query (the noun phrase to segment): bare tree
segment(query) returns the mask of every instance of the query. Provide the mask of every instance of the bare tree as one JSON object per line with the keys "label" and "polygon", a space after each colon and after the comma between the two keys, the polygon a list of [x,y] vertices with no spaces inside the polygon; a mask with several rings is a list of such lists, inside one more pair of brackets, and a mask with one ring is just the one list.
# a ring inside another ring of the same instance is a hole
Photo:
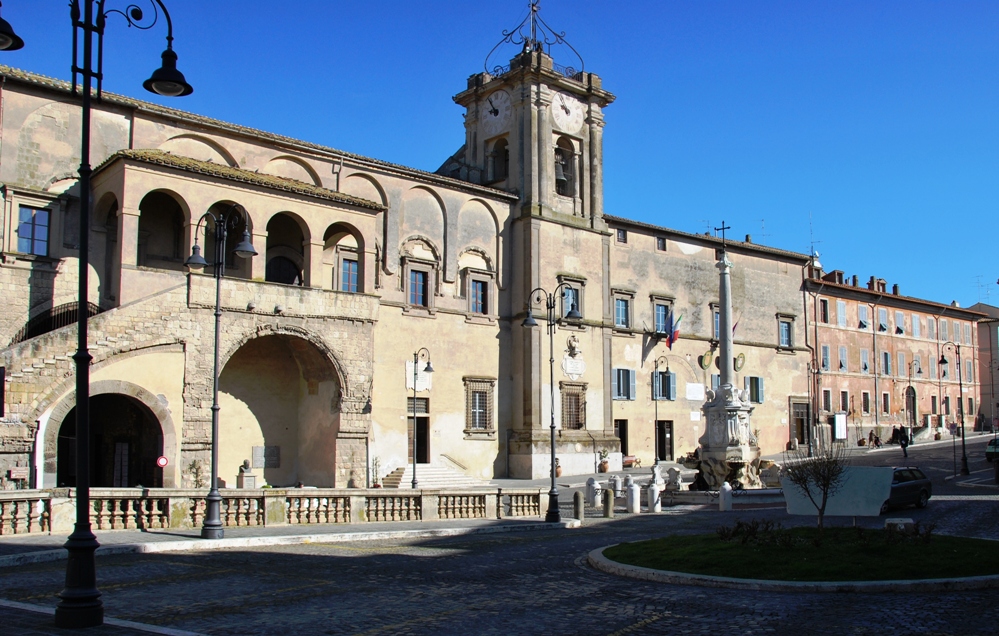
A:
{"label": "bare tree", "polygon": [[825,510],[829,499],[842,487],[845,470],[849,463],[848,457],[843,447],[834,445],[832,449],[826,450],[813,457],[808,457],[806,451],[801,450],[789,451],[785,453],[784,477],[808,497],[817,510],[817,523],[820,537],[823,531]]}

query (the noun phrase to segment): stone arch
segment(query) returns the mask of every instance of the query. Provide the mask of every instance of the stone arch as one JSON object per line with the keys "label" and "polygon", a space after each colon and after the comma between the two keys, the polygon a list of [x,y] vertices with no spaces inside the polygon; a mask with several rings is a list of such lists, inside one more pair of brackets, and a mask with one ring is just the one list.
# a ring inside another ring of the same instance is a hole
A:
{"label": "stone arch", "polygon": [[343,369],[325,343],[305,329],[274,325],[244,335],[235,345],[228,347],[219,378],[219,400],[221,412],[219,474],[227,483],[236,479],[239,465],[251,458],[259,481],[274,486],[292,486],[299,482],[322,487],[334,487],[342,408],[346,384],[343,377]]}
{"label": "stone arch", "polygon": [[364,173],[354,173],[345,177],[340,186],[340,191],[345,194],[376,202],[382,205],[387,205],[388,198],[382,185],[373,177]]}
{"label": "stone arch", "polygon": [[424,235],[414,234],[407,237],[401,241],[401,247],[400,252],[401,256],[414,256],[412,249],[414,245],[420,245],[432,254],[434,259],[439,266],[442,261],[442,252],[435,242],[430,238]]}
{"label": "stone arch", "polygon": [[139,202],[139,215],[136,251],[137,255],[137,265],[184,272],[184,263],[188,252],[186,229],[190,219],[189,209],[183,198],[173,191],[165,189],[155,189],[146,193]]}
{"label": "stone arch", "polygon": [[463,262],[467,259],[463,258],[467,255],[480,258],[484,263],[484,269],[495,274],[496,271],[495,264],[492,258],[484,249],[474,246],[470,246],[463,250],[458,256],[457,260],[459,269],[463,269]]}
{"label": "stone arch", "polygon": [[[143,387],[124,380],[104,380],[92,382],[90,386],[90,397],[113,394],[132,398],[148,409],[159,425],[162,437],[162,451],[164,456],[173,460],[174,470],[163,470],[163,488],[179,487],[176,477],[179,468],[175,465],[179,458],[179,449],[176,437],[176,429],[169,409],[154,395]],[[54,483],[57,470],[57,460],[58,438],[61,427],[66,417],[76,406],[76,391],[69,393],[58,402],[49,416],[43,439],[43,483],[48,484]]]}
{"label": "stone arch", "polygon": [[279,212],[269,218],[266,228],[267,234],[265,256],[265,281],[301,285],[304,283],[307,263],[306,247],[309,243],[311,236],[308,225],[296,214],[289,212]]}
{"label": "stone arch", "polygon": [[[354,225],[344,222],[337,222],[328,226],[324,233],[323,242],[323,265],[327,272],[332,272],[332,277],[327,284],[325,277],[323,286],[334,290],[360,292],[367,291],[364,286],[366,268],[365,255],[366,246],[363,234]],[[343,276],[345,271],[350,275],[349,264],[344,261],[353,260],[356,266],[352,276],[356,279],[356,289],[346,289]]]}
{"label": "stone arch", "polygon": [[198,160],[223,164],[232,167],[239,167],[234,157],[219,143],[207,137],[195,134],[185,133],[186,134],[175,135],[160,145],[158,149],[168,153]]}
{"label": "stone arch", "polygon": [[404,233],[412,234],[416,233],[431,237],[434,242],[443,245],[446,239],[447,218],[446,205],[438,193],[429,188],[421,186],[415,186],[404,194],[401,208],[401,227]]}
{"label": "stone arch", "polygon": [[282,155],[270,159],[265,166],[261,169],[261,173],[269,174],[280,177],[299,181],[317,186],[322,187],[322,182],[318,174],[313,167],[306,162],[299,158],[287,155]]}

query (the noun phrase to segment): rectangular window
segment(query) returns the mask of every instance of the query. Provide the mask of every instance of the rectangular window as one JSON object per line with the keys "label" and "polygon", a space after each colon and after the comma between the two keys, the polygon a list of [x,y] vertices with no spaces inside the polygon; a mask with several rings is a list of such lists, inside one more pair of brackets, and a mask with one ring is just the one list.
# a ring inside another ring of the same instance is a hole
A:
{"label": "rectangular window", "polygon": [[410,277],[409,304],[413,305],[426,307],[428,299],[427,292],[428,272],[416,270],[410,270]]}
{"label": "rectangular window", "polygon": [[822,407],[823,411],[829,412],[832,410],[831,405],[831,389],[823,389],[822,396]]}
{"label": "rectangular window", "polygon": [[488,285],[486,281],[472,280],[470,290],[470,309],[472,313],[488,314]]}
{"label": "rectangular window", "polygon": [[974,398],[968,396],[967,401],[967,413],[974,414]]}
{"label": "rectangular window", "polygon": [[886,332],[888,329],[888,316],[887,309],[883,308],[878,308],[878,318],[879,322],[878,327],[878,331],[882,332]]}
{"label": "rectangular window", "polygon": [[936,323],[935,319],[931,317],[927,317],[927,330],[928,338],[935,340],[936,338]]}
{"label": "rectangular window", "polygon": [[973,366],[973,362],[970,360],[965,360],[965,371],[963,381],[973,383],[974,381]]}
{"label": "rectangular window", "polygon": [[904,313],[901,311],[895,311],[895,333],[900,335],[904,334]]}
{"label": "rectangular window", "polygon": [[881,375],[891,375],[891,359],[890,352],[884,351],[882,354],[882,362]]}
{"label": "rectangular window", "polygon": [[935,415],[938,411],[938,407],[937,396],[931,396],[931,413]]}
{"label": "rectangular window", "polygon": [[666,251],[667,247],[666,238],[664,237],[656,237],[656,249],[659,251]]}
{"label": "rectangular window", "polygon": [[870,397],[870,393],[865,391],[862,394],[862,410],[863,414],[870,414],[871,410]]}
{"label": "rectangular window", "polygon": [[819,299],[819,320],[823,323],[829,323],[829,305],[827,299]]}
{"label": "rectangular window", "polygon": [[720,374],[711,374],[711,389],[717,391],[720,386]]}
{"label": "rectangular window", "polygon": [[342,260],[341,275],[341,291],[355,293],[358,291],[358,260],[345,258]]}
{"label": "rectangular window", "polygon": [[667,321],[669,309],[668,305],[657,303],[654,306],[654,325],[655,333],[660,334],[665,334],[667,331]]}
{"label": "rectangular window", "polygon": [[849,395],[848,391],[840,391],[840,411],[845,413],[849,413]]}
{"label": "rectangular window", "polygon": [[935,357],[931,355],[929,361],[929,378],[934,379],[938,379],[937,370],[937,362]]}
{"label": "rectangular window", "polygon": [[754,403],[764,403],[764,380],[762,377],[752,376],[745,377],[745,387],[749,394],[750,401]]}
{"label": "rectangular window", "polygon": [[939,333],[940,339],[945,341],[949,340],[949,334],[948,323],[946,319],[940,319],[939,324]]}
{"label": "rectangular window", "polygon": [[627,231],[623,229],[617,229],[616,234],[617,242],[623,244],[627,243]]}
{"label": "rectangular window", "polygon": [[865,349],[861,349],[861,372],[864,374],[870,374],[870,361],[869,350]]}
{"label": "rectangular window", "polygon": [[630,313],[629,300],[621,298],[615,298],[615,326],[621,328],[630,328]]}
{"label": "rectangular window", "polygon": [[713,337],[716,341],[720,339],[720,312],[717,310],[713,310]]}
{"label": "rectangular window", "polygon": [[18,242],[18,251],[22,253],[46,256],[48,251],[48,243],[50,220],[50,210],[19,206],[19,221],[17,230]]}
{"label": "rectangular window", "polygon": [[562,406],[562,428],[569,430],[582,430],[585,426],[585,395],[587,385],[582,383],[560,382]]}
{"label": "rectangular window", "polygon": [[869,325],[869,316],[868,312],[869,308],[867,305],[858,305],[858,329],[867,329]]}
{"label": "rectangular window", "polygon": [[676,400],[676,373],[668,371],[661,371],[653,373],[653,400]]}
{"label": "rectangular window", "polygon": [[847,346],[840,346],[838,351],[839,355],[839,370],[843,372],[848,371],[847,354]]}
{"label": "rectangular window", "polygon": [[846,305],[845,301],[837,300],[837,325],[841,327],[847,327]]}
{"label": "rectangular window", "polygon": [[882,395],[882,414],[890,414],[890,394],[885,391]]}
{"label": "rectangular window", "polygon": [[578,313],[582,314],[582,309],[580,301],[580,290],[575,287],[567,287],[569,286],[563,288],[563,297],[562,317],[565,317],[574,306]]}
{"label": "rectangular window", "polygon": [[830,349],[828,345],[822,345],[821,350],[821,368],[824,372],[830,370]]}
{"label": "rectangular window", "polygon": [[898,365],[897,369],[899,374],[904,374],[906,371],[906,356],[904,352],[898,352],[897,355]]}
{"label": "rectangular window", "polygon": [[945,395],[942,399],[943,404],[943,410],[945,415],[951,415],[950,401],[950,397]]}
{"label": "rectangular window", "polygon": [[466,395],[466,433],[488,431],[494,430],[493,421],[493,398],[495,383],[495,378],[464,377]]}
{"label": "rectangular window", "polygon": [[791,321],[786,319],[779,319],[778,325],[779,327],[779,346],[782,348],[787,348],[789,349],[793,347],[793,333]]}
{"label": "rectangular window", "polygon": [[972,339],[971,324],[963,324],[964,343],[967,345],[972,345]]}
{"label": "rectangular window", "polygon": [[920,317],[916,314],[912,314],[911,317],[912,333],[913,337],[917,338],[921,338],[921,324]]}
{"label": "rectangular window", "polygon": [[635,385],[635,371],[630,369],[619,369],[612,370],[612,393],[613,399],[620,400],[636,400]]}

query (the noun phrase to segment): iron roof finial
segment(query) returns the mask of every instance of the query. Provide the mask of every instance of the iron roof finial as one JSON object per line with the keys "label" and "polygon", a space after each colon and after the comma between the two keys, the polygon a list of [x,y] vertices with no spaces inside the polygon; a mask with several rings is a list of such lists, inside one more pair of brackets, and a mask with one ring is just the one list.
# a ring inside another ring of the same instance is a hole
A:
{"label": "iron roof finial", "polygon": [[510,44],[520,47],[522,52],[539,51],[551,56],[551,47],[555,45],[566,46],[579,61],[579,69],[570,66],[558,68],[566,77],[573,77],[584,70],[584,62],[581,56],[570,43],[566,40],[564,31],[557,32],[548,25],[540,16],[540,0],[530,0],[528,13],[517,26],[510,30],[504,30],[502,39],[491,49],[484,62],[484,70],[494,75],[500,75],[507,70],[503,65],[496,65],[490,69],[490,60],[495,52],[504,44]]}

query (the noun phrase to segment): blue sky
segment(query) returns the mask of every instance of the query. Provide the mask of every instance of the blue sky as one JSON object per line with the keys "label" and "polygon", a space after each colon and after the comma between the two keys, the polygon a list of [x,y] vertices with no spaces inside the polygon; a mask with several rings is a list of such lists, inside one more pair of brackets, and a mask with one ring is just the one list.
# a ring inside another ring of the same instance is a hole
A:
{"label": "blue sky", "polygon": [[[867,280],[873,274],[901,287],[903,294],[967,306],[980,300],[999,305],[999,264],[994,250],[999,214],[999,1],[845,1],[662,0],[625,3],[576,0],[542,0],[542,18],[565,35],[618,100],[605,111],[605,208],[608,213],[696,233],[726,222],[735,238],[751,233],[755,242],[806,253],[813,240],[825,267]],[[463,143],[462,110],[451,101],[496,42],[526,14],[527,0],[496,0],[488,3],[369,0],[365,2],[221,0],[165,0],[173,19],[179,66],[196,90],[190,97],[170,100],[146,94],[140,85],[158,65],[166,25],[145,32],[128,28],[119,15],[108,18],[104,89],[426,170],[434,170]],[[25,49],[0,56],[2,63],[68,80],[71,31],[66,0],[5,0],[1,13],[27,42]],[[576,61],[555,50],[556,61],[573,65]],[[107,0],[108,8],[125,8],[124,0]],[[497,56],[502,64],[515,52],[507,48]]]}

